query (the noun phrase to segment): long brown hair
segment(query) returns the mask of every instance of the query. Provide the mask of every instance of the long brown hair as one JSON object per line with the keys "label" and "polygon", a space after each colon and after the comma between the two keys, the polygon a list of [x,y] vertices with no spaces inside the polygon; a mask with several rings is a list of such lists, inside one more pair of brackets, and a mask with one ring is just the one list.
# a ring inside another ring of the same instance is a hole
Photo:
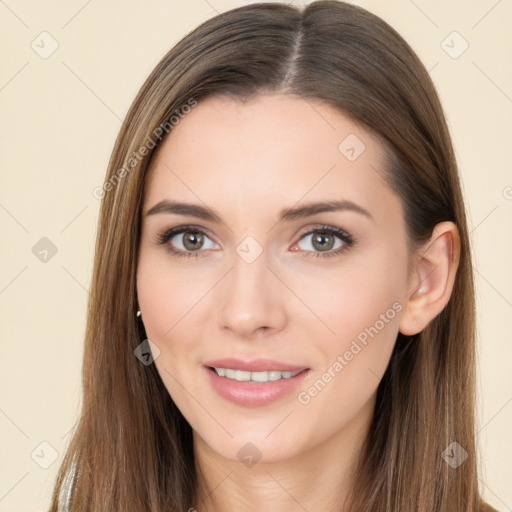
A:
{"label": "long brown hair", "polygon": [[[379,386],[373,421],[360,461],[351,495],[352,511],[476,512],[482,505],[478,490],[474,427],[475,317],[473,276],[465,211],[453,149],[442,108],[428,72],[402,37],[383,20],[361,8],[335,1],[316,1],[303,8],[280,4],[255,4],[237,8],[209,19],[177,43],[161,60],[141,88],[124,121],[110,159],[101,206],[88,311],[83,368],[83,403],[79,422],[61,466],[54,491],[51,511],[61,510],[67,502],[71,511],[147,512],[184,511],[195,506],[197,480],[191,428],[170,397],[154,365],[144,366],[133,354],[146,335],[137,318],[136,275],[145,174],[156,148],[188,109],[211,94],[225,94],[242,99],[265,93],[295,94],[305,99],[320,99],[365,126],[380,139],[388,155],[384,175],[402,202],[411,250],[428,240],[436,223],[452,220],[458,228],[461,242],[460,260],[452,295],[444,310],[420,333],[414,336],[398,335],[389,366]],[[456,470],[441,455],[455,441],[469,456]]]}

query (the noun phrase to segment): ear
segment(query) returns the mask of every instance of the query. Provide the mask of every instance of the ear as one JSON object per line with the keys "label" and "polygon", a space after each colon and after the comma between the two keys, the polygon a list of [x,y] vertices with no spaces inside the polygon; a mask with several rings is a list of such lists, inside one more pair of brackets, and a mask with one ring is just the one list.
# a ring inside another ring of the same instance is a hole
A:
{"label": "ear", "polygon": [[430,239],[413,257],[414,262],[409,281],[409,291],[399,323],[399,331],[405,335],[415,335],[424,329],[428,323],[440,313],[449,301],[451,295],[460,257],[460,238],[456,225],[452,222],[445,221],[436,225]]}

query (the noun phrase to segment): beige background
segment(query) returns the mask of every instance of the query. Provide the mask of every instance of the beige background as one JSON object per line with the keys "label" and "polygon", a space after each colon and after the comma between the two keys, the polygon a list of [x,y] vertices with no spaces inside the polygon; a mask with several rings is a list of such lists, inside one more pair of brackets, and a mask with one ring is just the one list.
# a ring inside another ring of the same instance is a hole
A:
{"label": "beige background", "polygon": [[[99,204],[91,192],[102,183],[113,143],[127,109],[143,81],[167,50],[197,25],[216,13],[251,2],[231,0],[154,0],[150,2],[82,0],[41,2],[9,0],[0,3],[0,30],[3,52],[0,80],[2,186],[0,190],[0,220],[3,233],[0,272],[1,341],[0,374],[0,512],[46,511],[56,470],[66,448],[79,407],[81,359],[86,309]],[[479,436],[484,496],[500,511],[512,511],[512,270],[511,266],[512,184],[511,162],[512,128],[512,67],[510,62],[512,5],[510,0],[450,1],[419,0],[357,1],[393,25],[419,54],[436,83],[450,123],[462,175],[474,245],[479,323]],[[42,237],[48,237],[58,250],[45,264],[31,250]],[[48,56],[53,44],[59,44],[56,51]],[[467,51],[453,59],[468,43]]]}

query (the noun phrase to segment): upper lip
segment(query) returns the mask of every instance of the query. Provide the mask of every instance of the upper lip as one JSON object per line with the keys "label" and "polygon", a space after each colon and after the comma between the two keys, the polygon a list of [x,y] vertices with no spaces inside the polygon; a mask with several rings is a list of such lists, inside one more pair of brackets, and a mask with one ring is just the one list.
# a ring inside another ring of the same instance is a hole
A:
{"label": "upper lip", "polygon": [[265,359],[257,359],[246,361],[234,358],[225,358],[223,359],[213,360],[205,362],[204,365],[209,367],[233,369],[252,372],[265,371],[289,371],[293,372],[308,369],[308,366],[299,365],[295,365],[275,360]]}

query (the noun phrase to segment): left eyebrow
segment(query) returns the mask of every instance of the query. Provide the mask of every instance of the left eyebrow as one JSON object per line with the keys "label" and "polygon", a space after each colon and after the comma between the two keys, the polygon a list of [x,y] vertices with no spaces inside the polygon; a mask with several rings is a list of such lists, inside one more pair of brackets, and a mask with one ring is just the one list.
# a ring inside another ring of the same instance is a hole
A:
{"label": "left eyebrow", "polygon": [[[343,211],[352,211],[365,216],[374,222],[374,219],[368,210],[349,200],[338,200],[334,201],[313,202],[294,208],[286,208],[280,211],[279,217],[279,221],[289,222],[324,212]],[[196,204],[175,201],[167,199],[163,199],[147,211],[146,216],[150,216],[160,213],[176,214],[186,216],[193,216],[208,221],[221,223],[222,219],[216,212],[208,207]]]}
{"label": "left eyebrow", "polygon": [[349,200],[339,200],[337,201],[329,201],[309,203],[296,208],[290,208],[281,210],[279,217],[280,221],[291,221],[310,216],[319,213],[335,211],[352,211],[365,216],[374,222],[374,220],[370,212],[357,204]]}

